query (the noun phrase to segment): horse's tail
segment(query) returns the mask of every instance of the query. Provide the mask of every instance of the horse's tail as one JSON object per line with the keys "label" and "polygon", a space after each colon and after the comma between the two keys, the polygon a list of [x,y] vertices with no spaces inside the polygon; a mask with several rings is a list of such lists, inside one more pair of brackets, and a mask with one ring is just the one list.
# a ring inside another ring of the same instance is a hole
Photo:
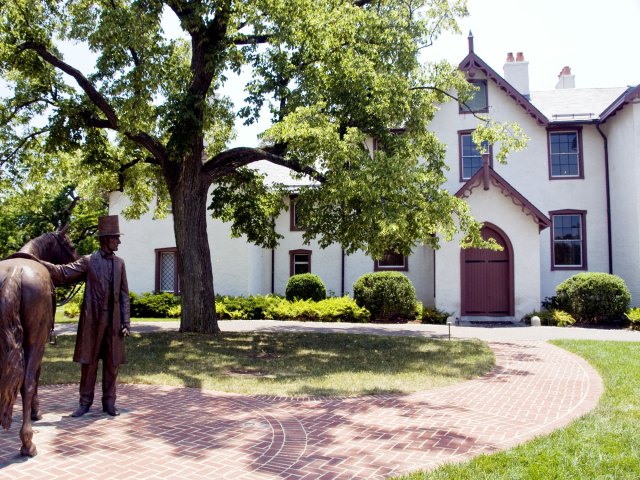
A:
{"label": "horse's tail", "polygon": [[21,268],[13,268],[8,270],[5,278],[0,287],[0,425],[6,430],[11,426],[13,407],[23,381],[25,368],[22,344],[23,340],[23,330],[20,318],[21,290]]}

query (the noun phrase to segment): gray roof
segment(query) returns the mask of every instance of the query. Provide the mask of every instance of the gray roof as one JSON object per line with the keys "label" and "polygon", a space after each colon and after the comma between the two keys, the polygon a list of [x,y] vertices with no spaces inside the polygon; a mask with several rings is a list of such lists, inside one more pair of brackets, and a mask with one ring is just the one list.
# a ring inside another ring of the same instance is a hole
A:
{"label": "gray roof", "polygon": [[628,87],[617,87],[615,88],[586,88],[582,89],[570,88],[531,92],[530,101],[552,122],[597,120],[606,109],[628,89]]}
{"label": "gray roof", "polygon": [[253,163],[250,167],[265,176],[265,182],[270,185],[277,184],[282,184],[287,186],[294,190],[298,187],[315,184],[309,177],[295,178],[292,171],[287,168],[270,162],[265,160],[261,160]]}

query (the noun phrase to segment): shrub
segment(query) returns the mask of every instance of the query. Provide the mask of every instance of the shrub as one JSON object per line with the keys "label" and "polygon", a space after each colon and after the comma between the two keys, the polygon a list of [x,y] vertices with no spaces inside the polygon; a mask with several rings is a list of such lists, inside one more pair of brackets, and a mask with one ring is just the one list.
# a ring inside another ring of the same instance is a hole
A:
{"label": "shrub", "polygon": [[553,310],[545,310],[543,311],[534,311],[525,315],[522,319],[525,323],[531,325],[531,317],[538,316],[540,319],[542,326],[556,326],[556,322],[553,317]]}
{"label": "shrub", "polygon": [[[69,318],[74,318],[79,316],[80,311],[80,307],[82,303],[85,289],[84,284],[82,284],[75,294],[63,307],[63,315]],[[73,290],[75,286],[73,284],[72,286],[65,288],[60,287],[56,288],[56,301],[60,302],[66,298]]]}
{"label": "shrub", "polygon": [[592,321],[596,322],[606,318],[612,318],[621,317],[626,311],[631,298],[629,290],[624,282],[620,277],[605,273],[587,272],[575,275],[561,283],[556,289],[556,303],[559,309],[567,311],[574,317],[584,321]]}
{"label": "shrub", "polygon": [[298,274],[290,277],[286,287],[285,294],[287,300],[292,301],[295,299],[320,301],[326,299],[326,289],[321,279],[316,275],[308,273],[303,274]]}
{"label": "shrub", "polygon": [[415,289],[408,278],[399,272],[376,272],[363,275],[353,284],[354,299],[358,305],[369,310],[371,314],[371,321],[404,321],[416,319],[417,302]]}
{"label": "shrub", "polygon": [[354,300],[348,297],[335,297],[316,302],[309,300],[299,300],[289,301],[281,298],[279,302],[272,303],[265,311],[265,318],[271,319],[284,320],[317,321],[326,322],[341,322],[364,323],[369,320],[370,314],[368,310],[357,305]]}
{"label": "shrub", "polygon": [[145,317],[150,318],[165,318],[169,317],[169,310],[181,304],[180,297],[167,292],[155,294],[151,293],[145,293],[140,295],[130,292],[130,305],[131,317],[141,318]]}
{"label": "shrub", "polygon": [[629,311],[625,313],[626,318],[629,320],[632,329],[640,329],[640,308],[630,308]]}
{"label": "shrub", "polygon": [[453,314],[433,307],[425,307],[422,309],[421,322],[425,324],[446,324],[447,318]]}
{"label": "shrub", "polygon": [[572,325],[575,323],[575,319],[568,313],[564,311],[560,310],[554,310],[550,313],[555,324],[559,327],[563,327]]}
{"label": "shrub", "polygon": [[271,304],[280,302],[282,298],[275,295],[256,295],[254,296],[244,297],[240,296],[234,297],[225,296],[216,298],[216,311],[219,319],[265,319],[264,312]]}

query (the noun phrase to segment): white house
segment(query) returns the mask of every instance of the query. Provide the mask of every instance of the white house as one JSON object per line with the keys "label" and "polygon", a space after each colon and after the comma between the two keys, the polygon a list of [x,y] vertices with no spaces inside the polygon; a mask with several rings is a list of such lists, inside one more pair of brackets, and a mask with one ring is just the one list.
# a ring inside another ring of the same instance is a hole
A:
{"label": "white house", "polygon": [[[301,232],[295,228],[294,214],[287,212],[276,220],[276,230],[285,236],[276,250],[269,250],[251,245],[243,239],[230,239],[230,226],[212,218],[208,224],[216,293],[232,295],[283,293],[288,279],[294,273],[309,271],[321,276],[329,291],[337,295],[349,293],[356,278],[374,270],[401,270],[411,279],[422,302],[463,317],[508,317],[517,319],[539,307],[543,299],[554,294],[556,286],[571,275],[583,271],[611,272],[624,278],[632,293],[634,305],[640,298],[640,194],[635,186],[640,182],[640,86],[596,89],[577,89],[569,67],[562,68],[555,91],[529,91],[528,64],[521,53],[509,54],[501,76],[474,52],[473,37],[469,37],[469,53],[458,66],[480,90],[465,108],[454,101],[442,105],[431,126],[447,147],[448,174],[446,188],[468,202],[476,219],[485,223],[483,234],[495,238],[504,248],[502,252],[460,249],[456,241],[444,243],[438,251],[419,246],[408,258],[391,254],[379,263],[361,253],[346,256],[338,244],[322,250],[317,244],[303,245]],[[137,221],[121,220],[121,229],[127,236],[119,251],[126,261],[132,291],[176,291],[177,285],[172,219],[153,220],[150,213]],[[526,149],[511,155],[507,164],[497,164],[490,155],[483,159],[470,138],[479,121],[468,108],[499,121],[518,122],[530,139]],[[128,200],[116,191],[110,198],[110,214],[120,213]],[[269,174],[282,175],[276,169]]]}

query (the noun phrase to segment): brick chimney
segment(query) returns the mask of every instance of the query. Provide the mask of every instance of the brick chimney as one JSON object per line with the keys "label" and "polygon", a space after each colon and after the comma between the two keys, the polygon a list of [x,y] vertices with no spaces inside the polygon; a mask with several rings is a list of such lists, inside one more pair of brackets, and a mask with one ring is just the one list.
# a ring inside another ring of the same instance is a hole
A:
{"label": "brick chimney", "polygon": [[558,81],[555,88],[558,89],[562,89],[575,88],[575,75],[572,74],[569,66],[564,66],[558,76]]}
{"label": "brick chimney", "polygon": [[517,52],[515,59],[513,53],[509,52],[503,68],[504,74],[504,78],[520,93],[528,99],[530,94],[529,85],[529,75],[528,70],[529,62],[525,60],[522,52]]}

